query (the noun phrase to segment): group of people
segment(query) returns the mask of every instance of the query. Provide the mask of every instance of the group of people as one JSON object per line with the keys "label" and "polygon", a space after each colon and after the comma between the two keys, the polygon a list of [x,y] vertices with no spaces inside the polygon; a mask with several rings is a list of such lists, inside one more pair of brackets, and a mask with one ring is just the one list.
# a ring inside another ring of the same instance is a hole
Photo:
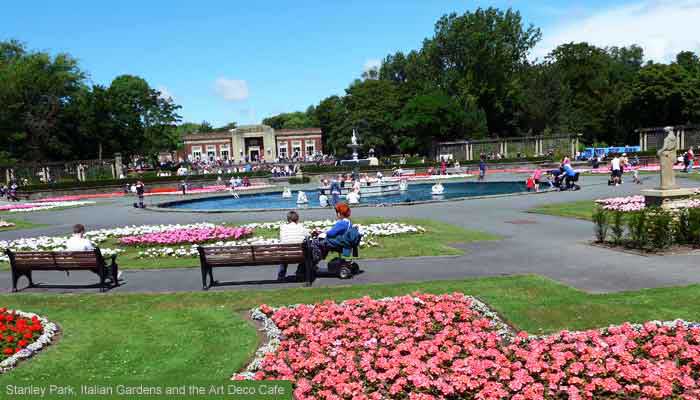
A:
{"label": "group of people", "polygon": [[16,181],[12,181],[9,185],[4,185],[4,184],[0,186],[0,198],[7,198],[8,201],[18,202],[19,200],[17,193],[19,186]]}
{"label": "group of people", "polygon": [[[623,178],[625,170],[631,169],[633,165],[628,158],[626,153],[622,153],[621,155],[615,154],[610,161],[610,178],[607,185],[614,186],[618,186],[623,183]],[[641,184],[642,182],[640,178],[638,169],[632,169],[633,179],[634,184]]]}
{"label": "group of people", "polygon": [[[289,211],[287,215],[287,223],[280,226],[280,243],[289,244],[301,243],[307,239],[312,257],[313,268],[316,269],[320,261],[326,258],[330,251],[338,251],[344,256],[349,256],[351,251],[359,245],[360,237],[359,233],[350,220],[351,212],[350,206],[344,203],[339,203],[334,206],[336,216],[336,220],[333,226],[326,232],[311,232],[301,223],[299,214],[295,211]],[[295,274],[296,281],[303,281],[306,273],[304,264],[298,264]],[[287,279],[287,264],[281,264],[277,274],[277,280],[283,281]]]}
{"label": "group of people", "polygon": [[124,189],[124,193],[127,194],[131,193],[137,195],[137,202],[133,203],[133,208],[145,208],[144,200],[145,192],[145,186],[143,182],[139,180],[135,183],[125,185]]}
{"label": "group of people", "polygon": [[692,146],[681,156],[682,160],[681,160],[684,166],[683,172],[687,172],[685,173],[691,172],[694,166],[694,151]]}

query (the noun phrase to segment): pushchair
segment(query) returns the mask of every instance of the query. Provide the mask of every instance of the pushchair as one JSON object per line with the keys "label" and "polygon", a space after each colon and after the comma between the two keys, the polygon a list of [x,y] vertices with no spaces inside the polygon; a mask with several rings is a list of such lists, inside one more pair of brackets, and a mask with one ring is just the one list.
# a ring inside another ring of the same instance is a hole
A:
{"label": "pushchair", "polygon": [[581,189],[581,187],[577,184],[575,183],[579,181],[579,174],[577,171],[574,176],[565,176],[564,181],[564,188],[560,189],[561,190],[571,190],[576,191]]}

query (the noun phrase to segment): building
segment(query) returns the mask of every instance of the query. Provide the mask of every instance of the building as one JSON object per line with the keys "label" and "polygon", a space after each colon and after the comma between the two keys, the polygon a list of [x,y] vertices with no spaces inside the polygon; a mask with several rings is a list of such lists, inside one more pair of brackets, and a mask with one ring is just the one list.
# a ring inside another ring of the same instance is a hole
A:
{"label": "building", "polygon": [[270,162],[279,159],[298,159],[322,154],[322,132],[320,128],[291,129],[276,130],[266,125],[247,125],[228,131],[189,134],[184,137],[184,156],[190,160],[207,160],[212,161],[219,160],[239,162],[259,162],[264,160]]}

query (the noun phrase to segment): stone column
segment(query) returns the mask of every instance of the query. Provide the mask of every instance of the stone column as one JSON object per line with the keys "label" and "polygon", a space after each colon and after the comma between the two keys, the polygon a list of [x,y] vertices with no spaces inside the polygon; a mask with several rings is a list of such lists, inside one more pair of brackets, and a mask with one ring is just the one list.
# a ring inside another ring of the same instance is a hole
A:
{"label": "stone column", "polygon": [[115,153],[114,156],[114,169],[117,180],[120,176],[124,175],[123,174],[123,168],[122,157],[120,153]]}

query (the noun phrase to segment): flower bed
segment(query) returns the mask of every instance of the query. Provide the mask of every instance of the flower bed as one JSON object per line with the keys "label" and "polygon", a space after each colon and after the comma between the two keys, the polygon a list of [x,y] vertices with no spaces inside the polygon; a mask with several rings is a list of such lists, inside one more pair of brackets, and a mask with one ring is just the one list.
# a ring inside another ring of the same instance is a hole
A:
{"label": "flower bed", "polygon": [[459,294],[406,296],[377,300],[362,298],[338,304],[329,301],[316,305],[301,305],[273,309],[264,305],[253,311],[253,317],[262,321],[269,340],[244,373],[234,375],[231,379],[288,379],[295,383],[295,397],[299,399],[375,399],[396,398],[419,399],[459,398],[480,399],[697,399],[700,393],[700,326],[680,321],[672,323],[650,322],[643,325],[625,325],[583,332],[564,332],[544,337],[534,337],[522,332],[516,335],[484,305],[473,298]]}
{"label": "flower bed", "polygon": [[651,252],[659,252],[673,246],[695,247],[700,246],[700,198],[694,197],[665,208],[655,207],[646,207],[644,196],[630,196],[596,200],[597,207],[593,214],[596,242],[618,247],[621,246]]}
{"label": "flower bed", "polygon": [[28,358],[52,342],[52,340],[58,330],[57,326],[44,318],[32,313],[17,311],[11,311],[4,308],[0,308],[0,373],[3,373],[13,368],[19,360]]}
{"label": "flower bed", "polygon": [[47,210],[58,208],[83,206],[95,204],[93,201],[57,201],[53,202],[47,201],[40,201],[40,202],[8,204],[0,206],[0,211],[17,212],[27,212]]}
{"label": "flower bed", "polygon": [[119,243],[125,245],[136,245],[140,246],[147,245],[174,245],[186,243],[191,244],[198,244],[212,241],[232,239],[238,239],[252,234],[253,229],[245,227],[238,227],[232,228],[221,226],[186,229],[180,229],[154,233],[123,237],[119,239]]}

